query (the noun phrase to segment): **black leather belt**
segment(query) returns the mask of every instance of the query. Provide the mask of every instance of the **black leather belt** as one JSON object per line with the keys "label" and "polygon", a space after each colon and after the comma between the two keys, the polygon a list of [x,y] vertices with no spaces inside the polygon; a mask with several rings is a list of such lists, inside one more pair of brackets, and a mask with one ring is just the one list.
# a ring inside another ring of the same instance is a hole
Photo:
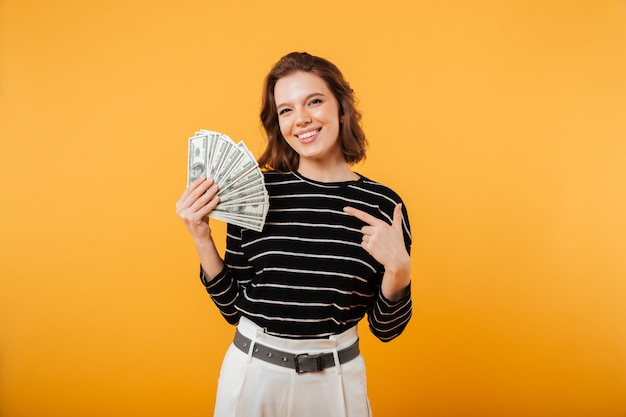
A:
{"label": "black leather belt", "polygon": [[[301,353],[303,354],[296,354],[275,349],[256,342],[255,341],[252,356],[273,364],[293,369],[298,373],[313,372],[320,372],[327,368],[335,366],[334,354],[331,352],[315,354]],[[357,357],[360,353],[358,339],[354,344],[337,352],[340,364],[344,364]],[[248,354],[252,341],[244,336],[237,329],[233,344],[243,352]]]}

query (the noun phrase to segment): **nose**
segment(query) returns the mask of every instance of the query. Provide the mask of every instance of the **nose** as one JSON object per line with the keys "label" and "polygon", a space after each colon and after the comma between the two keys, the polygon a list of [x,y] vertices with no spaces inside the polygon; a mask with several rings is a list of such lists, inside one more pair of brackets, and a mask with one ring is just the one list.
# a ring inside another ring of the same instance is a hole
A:
{"label": "nose", "polygon": [[298,110],[296,116],[296,124],[299,126],[303,126],[308,124],[311,122],[311,118],[306,109],[301,109],[303,110]]}

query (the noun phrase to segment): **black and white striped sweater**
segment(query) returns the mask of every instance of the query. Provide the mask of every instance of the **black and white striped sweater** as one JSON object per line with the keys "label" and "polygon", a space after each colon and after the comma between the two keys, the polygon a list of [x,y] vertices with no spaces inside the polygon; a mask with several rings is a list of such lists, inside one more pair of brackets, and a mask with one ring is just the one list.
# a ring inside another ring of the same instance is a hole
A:
{"label": "black and white striped sweater", "polygon": [[[230,225],[227,229],[227,245],[224,270],[208,284],[201,269],[201,279],[216,305],[229,323],[236,324],[241,314],[264,328],[268,334],[289,338],[321,338],[342,332],[355,325],[367,314],[371,332],[382,341],[388,341],[401,334],[411,317],[412,305],[410,287],[399,302],[391,302],[382,296],[380,289],[384,268],[361,247],[363,222],[343,212],[343,207],[350,205],[391,223],[395,205],[401,201],[400,197],[387,187],[363,177],[356,181],[337,183],[322,183],[305,178],[297,173],[265,172],[265,180],[270,199],[269,210],[263,232],[259,232]],[[403,228],[406,247],[410,254],[411,236],[407,213],[403,203]]]}

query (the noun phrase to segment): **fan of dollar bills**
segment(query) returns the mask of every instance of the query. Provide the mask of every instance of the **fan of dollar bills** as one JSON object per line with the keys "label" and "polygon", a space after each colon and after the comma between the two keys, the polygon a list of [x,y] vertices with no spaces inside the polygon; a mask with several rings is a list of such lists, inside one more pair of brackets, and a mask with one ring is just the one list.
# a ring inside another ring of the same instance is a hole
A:
{"label": "fan of dollar bills", "polygon": [[217,132],[206,130],[200,130],[188,139],[188,175],[187,182],[188,186],[196,179],[202,176],[213,179],[219,188],[218,195],[221,200],[208,216],[228,223],[258,231],[263,229],[269,205],[269,198],[265,186],[263,174],[255,158],[242,141],[236,143],[227,135]]}

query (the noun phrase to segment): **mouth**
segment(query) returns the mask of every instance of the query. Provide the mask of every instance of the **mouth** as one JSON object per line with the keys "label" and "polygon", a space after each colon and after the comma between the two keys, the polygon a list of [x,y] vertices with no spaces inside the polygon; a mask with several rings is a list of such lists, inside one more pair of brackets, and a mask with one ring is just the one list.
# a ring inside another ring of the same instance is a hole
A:
{"label": "mouth", "polygon": [[298,135],[295,135],[299,140],[304,141],[313,137],[322,129],[320,128],[321,129],[317,129],[305,132]]}

